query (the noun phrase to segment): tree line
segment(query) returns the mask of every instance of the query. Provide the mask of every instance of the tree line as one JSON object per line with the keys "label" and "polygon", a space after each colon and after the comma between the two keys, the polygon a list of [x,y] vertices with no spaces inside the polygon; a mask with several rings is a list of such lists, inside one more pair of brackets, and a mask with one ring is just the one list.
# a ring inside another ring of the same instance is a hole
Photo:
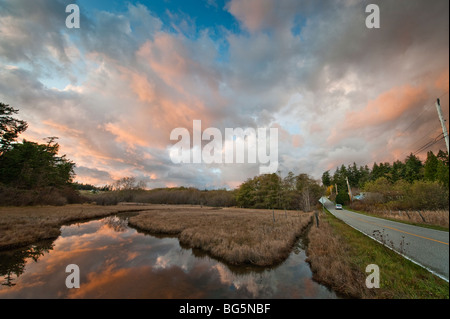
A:
{"label": "tree line", "polygon": [[349,203],[350,199],[347,192],[347,178],[350,186],[371,194],[365,200],[371,204],[379,204],[394,209],[435,209],[448,208],[449,180],[449,160],[448,153],[441,150],[436,154],[429,150],[426,160],[423,162],[412,153],[402,161],[398,160],[394,162],[374,163],[371,169],[366,165],[358,167],[355,163],[351,165],[337,167],[332,176],[328,170],[322,174],[322,184],[330,189],[338,190],[335,201],[344,204]]}
{"label": "tree line", "polygon": [[[172,205],[201,205],[215,207],[226,207],[235,206],[236,202],[234,192],[226,189],[210,190],[202,190],[192,187],[185,187],[157,188],[148,190],[137,186],[137,184],[122,185],[120,188],[115,188],[111,185],[100,188],[89,194],[84,195],[90,201],[100,205],[115,205],[121,202],[129,202]],[[135,179],[131,177],[129,178],[123,178],[129,180]]]}
{"label": "tree line", "polygon": [[[323,194],[324,190],[319,181],[315,180],[306,174],[295,175],[291,171],[283,178],[277,174],[264,174],[248,179],[236,189],[232,190],[223,189],[213,190],[202,190],[192,187],[159,188],[148,190],[142,188],[135,178],[129,177],[118,180],[107,187],[108,191],[98,192],[86,196],[98,204],[105,205],[112,205],[122,202],[133,202],[159,204],[177,204],[200,205],[219,207],[226,207],[237,206],[245,208],[302,210],[307,211],[313,210],[319,199]],[[84,188],[90,187],[85,185],[79,185]]]}
{"label": "tree line", "polygon": [[280,175],[275,173],[269,174],[265,174],[254,177],[247,180],[235,191],[236,195],[236,202],[238,206],[248,208],[284,209],[309,211],[315,207],[319,199],[324,194],[324,189],[319,183],[319,181],[315,180],[306,174],[296,175],[290,171],[283,179]]}
{"label": "tree line", "polygon": [[347,188],[346,181],[348,177],[349,184],[354,187],[363,188],[367,182],[374,181],[381,177],[385,177],[389,182],[394,183],[399,180],[403,180],[411,183],[417,180],[437,181],[448,188],[449,186],[449,160],[447,152],[440,150],[436,156],[431,150],[427,154],[427,158],[424,163],[416,156],[411,154],[403,161],[398,160],[392,163],[387,162],[383,163],[374,163],[371,170],[367,165],[357,167],[356,163],[346,166],[342,165],[336,169],[332,177],[329,171],[324,172],[322,176],[322,183],[327,187],[335,184],[339,188]]}

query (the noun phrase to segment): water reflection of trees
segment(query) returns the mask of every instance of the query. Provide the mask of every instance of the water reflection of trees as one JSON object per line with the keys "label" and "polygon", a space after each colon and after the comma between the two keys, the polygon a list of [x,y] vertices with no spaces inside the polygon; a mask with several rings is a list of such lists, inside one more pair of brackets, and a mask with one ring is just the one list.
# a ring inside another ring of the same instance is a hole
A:
{"label": "water reflection of trees", "polygon": [[126,230],[128,226],[128,219],[126,218],[121,218],[117,216],[111,216],[104,218],[102,221],[107,227],[112,229],[117,232],[122,232]]}
{"label": "water reflection of trees", "polygon": [[235,275],[258,274],[263,274],[274,269],[280,265],[278,264],[271,267],[264,266],[260,266],[248,264],[244,265],[235,265],[228,263],[225,259],[214,256],[210,253],[204,250],[187,245],[179,241],[177,235],[171,234],[153,232],[146,230],[140,228],[134,225],[131,226],[138,232],[142,234],[160,239],[169,238],[177,239],[179,245],[182,250],[190,251],[195,258],[200,259],[204,259],[208,258],[219,262],[226,266],[231,273]]}
{"label": "water reflection of trees", "polygon": [[32,245],[22,248],[9,251],[4,251],[0,252],[0,276],[5,277],[1,285],[10,287],[15,285],[14,280],[18,278],[25,271],[25,267],[28,260],[31,259],[36,262],[37,262],[40,257],[52,250],[54,246],[53,241],[45,241],[38,244]]}

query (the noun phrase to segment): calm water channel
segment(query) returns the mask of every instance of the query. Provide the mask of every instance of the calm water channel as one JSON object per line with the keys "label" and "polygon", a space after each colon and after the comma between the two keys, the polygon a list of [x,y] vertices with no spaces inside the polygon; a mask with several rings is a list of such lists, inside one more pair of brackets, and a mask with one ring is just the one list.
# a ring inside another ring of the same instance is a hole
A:
{"label": "calm water channel", "polygon": [[[140,232],[128,226],[126,217],[122,215],[62,227],[62,235],[55,240],[17,250],[0,252],[0,298],[162,298],[200,298],[204,299],[217,298],[337,298],[336,294],[325,287],[313,281],[309,266],[305,261],[306,256],[299,243],[286,261],[274,268],[258,269],[247,267],[230,267],[198,251],[181,247],[177,239],[169,237],[157,237]],[[69,264],[77,264],[80,270],[80,289],[68,289],[65,284],[66,278],[69,274],[64,271]]]}

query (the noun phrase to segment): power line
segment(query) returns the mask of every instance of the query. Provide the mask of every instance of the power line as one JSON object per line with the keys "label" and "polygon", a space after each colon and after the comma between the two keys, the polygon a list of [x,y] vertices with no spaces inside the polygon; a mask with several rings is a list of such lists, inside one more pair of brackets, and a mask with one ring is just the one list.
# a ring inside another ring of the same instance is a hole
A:
{"label": "power line", "polygon": [[[423,114],[435,105],[431,103],[429,104],[427,104],[420,114],[405,128],[407,129],[402,130],[401,133],[405,133]],[[444,96],[450,92],[448,91],[447,91],[441,95],[437,98],[440,99]]]}
{"label": "power line", "polygon": [[[423,137],[411,143],[407,148],[407,149],[411,149],[415,148],[415,146],[421,143],[422,143],[422,141],[428,138],[429,139],[432,141],[435,140],[429,135],[436,133],[442,129],[438,128],[437,126],[422,136]],[[429,142],[431,141],[427,141]]]}
{"label": "power line", "polygon": [[416,155],[425,150],[429,148],[434,145],[440,141],[445,138],[444,133],[440,133],[435,139],[422,146],[412,154],[415,155]]}
{"label": "power line", "polygon": [[[445,138],[445,137],[442,132],[440,135],[423,145],[412,154],[415,155],[432,146],[441,140]],[[405,129],[400,133],[405,133],[420,117],[434,105],[430,103],[429,105],[425,107],[419,115],[408,125],[406,129]],[[433,133],[432,132],[437,130],[437,128],[430,131],[419,139],[414,142],[407,147],[409,150],[413,146],[417,144],[426,138],[429,138],[429,134]],[[449,93],[449,89],[442,94],[437,98],[440,99]]]}

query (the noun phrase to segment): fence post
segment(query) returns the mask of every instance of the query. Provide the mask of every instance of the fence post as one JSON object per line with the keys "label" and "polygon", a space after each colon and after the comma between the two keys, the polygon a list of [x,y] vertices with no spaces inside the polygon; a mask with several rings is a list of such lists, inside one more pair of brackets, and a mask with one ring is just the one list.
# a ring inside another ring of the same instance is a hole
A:
{"label": "fence post", "polygon": [[316,210],[314,214],[315,216],[316,222],[316,226],[319,227],[319,220],[318,213]]}
{"label": "fence post", "polygon": [[418,212],[424,223],[426,223],[426,221],[424,217],[421,213],[420,210]]}

